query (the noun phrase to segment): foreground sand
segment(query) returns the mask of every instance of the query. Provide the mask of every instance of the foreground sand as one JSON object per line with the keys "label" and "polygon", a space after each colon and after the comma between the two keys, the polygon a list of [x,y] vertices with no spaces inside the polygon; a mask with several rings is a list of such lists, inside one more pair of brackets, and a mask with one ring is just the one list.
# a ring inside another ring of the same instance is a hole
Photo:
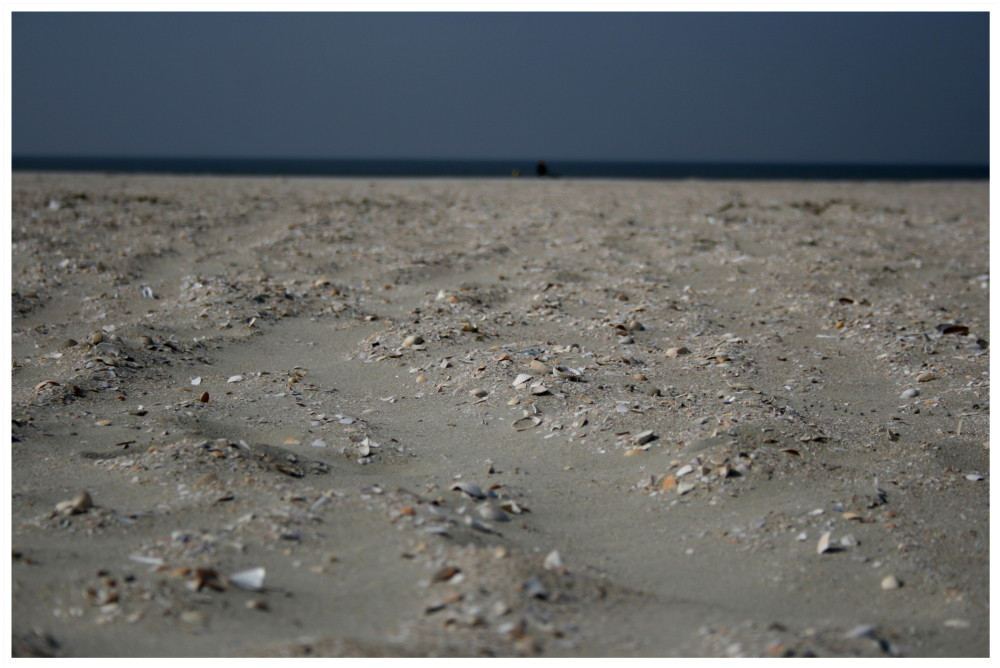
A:
{"label": "foreground sand", "polygon": [[97,656],[987,656],[989,651],[988,184],[879,184],[170,178],[17,173],[13,178],[12,635],[14,655]]}

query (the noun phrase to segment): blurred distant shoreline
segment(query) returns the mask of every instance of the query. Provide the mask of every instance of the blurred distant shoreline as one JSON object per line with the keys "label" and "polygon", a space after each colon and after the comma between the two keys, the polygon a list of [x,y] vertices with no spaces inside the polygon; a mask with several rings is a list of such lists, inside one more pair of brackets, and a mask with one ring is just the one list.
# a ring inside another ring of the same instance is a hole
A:
{"label": "blurred distant shoreline", "polygon": [[[259,176],[402,177],[452,177],[463,178],[518,177],[536,179],[536,160],[474,160],[238,158],[33,156],[13,156],[12,171],[141,173],[158,174]],[[671,180],[688,179],[728,180],[989,180],[989,165],[973,165],[746,163],[594,161],[546,159],[549,175],[540,178],[593,178]]]}

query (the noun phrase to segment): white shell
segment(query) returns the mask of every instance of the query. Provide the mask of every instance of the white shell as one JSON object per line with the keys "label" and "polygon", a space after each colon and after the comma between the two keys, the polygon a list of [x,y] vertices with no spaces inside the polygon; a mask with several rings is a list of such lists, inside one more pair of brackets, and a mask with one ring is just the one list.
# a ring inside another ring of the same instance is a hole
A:
{"label": "white shell", "polygon": [[482,503],[477,509],[478,514],[485,520],[503,522],[511,520],[508,515],[498,508],[489,503]]}
{"label": "white shell", "polygon": [[480,487],[472,483],[462,482],[457,482],[449,489],[459,491],[473,498],[480,499],[486,498],[487,496]]}
{"label": "white shell", "polygon": [[543,567],[547,570],[557,570],[563,568],[563,563],[561,559],[561,556],[557,550],[552,550],[545,558],[543,562]]}
{"label": "white shell", "polygon": [[229,577],[230,582],[235,586],[252,591],[263,591],[266,571],[264,567],[258,567],[235,573]]}
{"label": "white shell", "polygon": [[534,416],[527,416],[517,420],[512,423],[512,428],[518,431],[523,431],[535,427],[541,423],[541,419]]}
{"label": "white shell", "polygon": [[512,384],[515,388],[532,380],[533,376],[526,374],[519,374],[515,379]]}
{"label": "white shell", "polygon": [[566,366],[558,365],[552,368],[552,374],[562,378],[571,379],[575,379],[582,376],[582,372],[576,369]]}
{"label": "white shell", "polygon": [[824,532],[821,536],[818,542],[817,547],[817,554],[822,554],[830,550],[831,532]]}

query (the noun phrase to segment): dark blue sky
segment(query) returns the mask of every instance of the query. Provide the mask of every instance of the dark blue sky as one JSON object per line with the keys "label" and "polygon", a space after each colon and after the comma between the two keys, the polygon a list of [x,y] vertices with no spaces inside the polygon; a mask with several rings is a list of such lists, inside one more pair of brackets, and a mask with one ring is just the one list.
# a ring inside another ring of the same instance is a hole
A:
{"label": "dark blue sky", "polygon": [[15,155],[367,158],[531,158],[604,160],[989,164],[989,22],[988,13],[795,13],[676,13],[378,14],[28,13],[12,13],[12,150]]}

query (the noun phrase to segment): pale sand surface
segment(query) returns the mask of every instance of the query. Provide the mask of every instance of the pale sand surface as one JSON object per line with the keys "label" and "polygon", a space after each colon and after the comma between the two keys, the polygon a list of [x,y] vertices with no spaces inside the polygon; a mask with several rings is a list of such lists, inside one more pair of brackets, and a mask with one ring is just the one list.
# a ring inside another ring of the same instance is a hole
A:
{"label": "pale sand surface", "polygon": [[[13,178],[12,465],[12,642],[15,655],[96,656],[987,656],[989,651],[988,184],[881,184],[196,178],[16,173]],[[94,505],[66,503],[87,490]],[[243,589],[260,572],[263,591]]]}

